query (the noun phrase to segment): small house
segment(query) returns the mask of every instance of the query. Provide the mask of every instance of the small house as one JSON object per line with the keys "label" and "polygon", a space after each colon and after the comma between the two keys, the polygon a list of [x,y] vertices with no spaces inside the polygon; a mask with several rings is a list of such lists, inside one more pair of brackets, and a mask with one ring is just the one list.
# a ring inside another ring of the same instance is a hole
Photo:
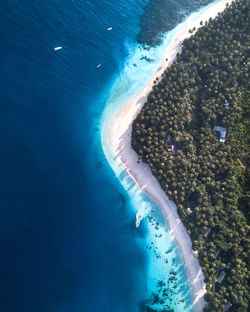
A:
{"label": "small house", "polygon": [[232,306],[232,304],[228,301],[227,301],[224,306],[223,308],[223,312],[227,312]]}
{"label": "small house", "polygon": [[223,269],[219,275],[218,280],[219,283],[223,283],[222,282],[226,276],[226,273]]}
{"label": "small house", "polygon": [[215,254],[214,259],[215,261],[217,259],[220,253],[220,249],[217,249]]}
{"label": "small house", "polygon": [[169,134],[167,137],[167,142],[170,146],[172,143],[172,138]]}
{"label": "small house", "polygon": [[206,232],[202,235],[204,236],[202,237],[207,238],[211,232],[211,228],[207,228]]}
{"label": "small house", "polygon": [[225,128],[218,126],[214,126],[214,131],[216,131],[220,132],[220,142],[225,142],[226,134],[226,128]]}
{"label": "small house", "polygon": [[229,106],[230,104],[227,100],[225,104],[227,106]]}
{"label": "small house", "polygon": [[173,153],[175,156],[177,153],[177,147],[176,149],[175,145],[171,145],[169,149],[168,150],[168,151]]}
{"label": "small house", "polygon": [[227,302],[226,302],[224,306],[222,311],[225,312],[226,312],[230,309],[232,305],[230,301],[229,301]]}
{"label": "small house", "polygon": [[187,207],[189,208],[185,209],[186,213],[189,215],[191,215],[192,211],[191,208]]}

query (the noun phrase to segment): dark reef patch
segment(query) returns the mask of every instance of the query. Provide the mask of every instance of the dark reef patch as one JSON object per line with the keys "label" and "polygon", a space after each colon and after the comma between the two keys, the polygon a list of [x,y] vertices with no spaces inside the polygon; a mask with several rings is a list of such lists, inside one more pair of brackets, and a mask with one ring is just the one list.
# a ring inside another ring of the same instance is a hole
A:
{"label": "dark reef patch", "polygon": [[144,45],[154,46],[160,44],[163,38],[163,34],[173,28],[184,19],[187,15],[203,6],[214,1],[208,0],[194,0],[190,1],[184,0],[149,0],[148,4],[144,7],[144,13],[141,17],[140,22],[140,31],[137,37],[138,42]]}

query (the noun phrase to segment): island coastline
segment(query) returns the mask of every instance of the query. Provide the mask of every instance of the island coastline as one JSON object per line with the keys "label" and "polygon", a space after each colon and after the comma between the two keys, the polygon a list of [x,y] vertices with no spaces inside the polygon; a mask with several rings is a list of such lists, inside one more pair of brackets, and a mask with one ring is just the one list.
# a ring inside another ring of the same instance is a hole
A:
{"label": "island coastline", "polygon": [[156,79],[161,77],[166,68],[172,64],[176,58],[176,55],[182,51],[182,41],[191,36],[190,29],[197,29],[201,26],[200,21],[204,23],[210,19],[216,17],[217,14],[225,9],[227,3],[229,4],[233,1],[223,0],[210,5],[195,21],[192,21],[179,30],[174,37],[156,71],[150,82],[137,94],[130,100],[119,107],[106,122],[105,128],[102,132],[102,141],[106,155],[110,163],[114,162],[126,171],[137,186],[158,204],[164,215],[169,231],[173,236],[182,254],[185,264],[185,268],[189,278],[193,296],[193,311],[202,311],[205,305],[204,295],[205,293],[205,287],[204,276],[198,261],[194,256],[192,248],[192,242],[184,226],[177,213],[177,208],[175,204],[169,200],[166,194],[161,188],[159,183],[152,173],[149,167],[144,163],[138,161],[138,156],[131,146],[131,141],[132,123],[136,116],[140,111],[154,85]]}

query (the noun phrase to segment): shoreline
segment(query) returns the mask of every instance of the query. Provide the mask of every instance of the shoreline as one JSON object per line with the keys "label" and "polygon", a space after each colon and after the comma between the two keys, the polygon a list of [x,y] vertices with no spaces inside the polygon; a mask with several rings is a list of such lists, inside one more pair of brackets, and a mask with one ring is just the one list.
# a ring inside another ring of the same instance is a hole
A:
{"label": "shoreline", "polygon": [[225,9],[227,3],[230,4],[233,0],[222,0],[211,5],[195,19],[185,24],[175,35],[165,52],[162,59],[159,64],[158,68],[150,81],[140,92],[127,102],[122,104],[109,118],[105,120],[105,128],[102,132],[102,146],[106,145],[104,149],[107,158],[112,168],[119,167],[126,171],[127,173],[141,191],[145,192],[154,202],[156,202],[162,211],[169,230],[179,248],[185,263],[185,269],[188,276],[191,288],[193,310],[196,312],[202,311],[205,305],[204,295],[206,291],[205,288],[204,276],[198,261],[193,255],[192,244],[191,240],[177,212],[177,208],[174,202],[170,201],[166,194],[161,188],[159,183],[152,173],[148,165],[144,163],[137,163],[138,156],[132,148],[131,143],[132,123],[136,116],[140,111],[153,87],[156,78],[160,78],[162,74],[175,60],[177,53],[181,53],[182,49],[181,41],[193,35],[189,33],[189,29],[197,28],[201,27],[199,22],[202,20],[203,24],[211,18],[214,18],[217,14]]}

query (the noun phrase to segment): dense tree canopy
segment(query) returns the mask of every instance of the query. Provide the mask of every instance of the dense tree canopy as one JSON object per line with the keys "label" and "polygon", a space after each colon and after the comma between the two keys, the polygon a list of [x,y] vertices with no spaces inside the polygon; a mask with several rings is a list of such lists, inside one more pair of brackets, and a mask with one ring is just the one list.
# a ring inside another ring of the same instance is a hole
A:
{"label": "dense tree canopy", "polygon": [[[230,307],[230,311],[248,311],[249,293],[248,284],[249,276],[248,269],[249,241],[248,237],[249,227],[249,192],[247,188],[249,181],[249,95],[249,45],[250,41],[249,16],[250,0],[236,0],[222,13],[199,29],[192,37],[184,41],[182,53],[170,68],[165,71],[160,82],[155,85],[139,115],[133,122],[132,145],[142,161],[148,164],[167,194],[176,204],[180,215],[193,242],[193,249],[198,251],[198,257],[204,273],[207,290],[205,298],[208,303],[205,310],[211,312],[223,311],[223,308]],[[214,125],[226,128],[226,142],[220,142],[220,132],[214,130]]]}

